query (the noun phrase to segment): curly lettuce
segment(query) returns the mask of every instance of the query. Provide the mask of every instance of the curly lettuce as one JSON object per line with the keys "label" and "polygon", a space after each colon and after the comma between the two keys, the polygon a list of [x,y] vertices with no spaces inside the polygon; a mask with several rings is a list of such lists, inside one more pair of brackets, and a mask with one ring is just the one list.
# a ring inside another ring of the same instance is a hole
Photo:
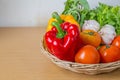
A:
{"label": "curly lettuce", "polygon": [[111,6],[103,3],[99,3],[99,4],[96,8],[92,9],[90,9],[89,5],[87,1],[88,0],[67,0],[65,4],[65,6],[64,10],[62,14],[69,14],[73,15],[73,16],[80,25],[82,27],[83,24],[85,20],[94,20],[98,21],[99,25],[100,23],[101,29],[105,24],[109,24],[113,26],[114,26],[117,34],[120,34],[120,6]]}

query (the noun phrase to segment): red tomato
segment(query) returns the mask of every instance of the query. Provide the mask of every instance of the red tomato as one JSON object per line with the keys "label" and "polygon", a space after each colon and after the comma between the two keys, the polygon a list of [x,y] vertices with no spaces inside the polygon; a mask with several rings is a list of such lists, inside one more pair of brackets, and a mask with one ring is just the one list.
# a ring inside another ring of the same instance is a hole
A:
{"label": "red tomato", "polygon": [[104,63],[112,62],[120,60],[120,49],[117,47],[113,45],[104,45],[99,49],[101,60],[101,62]]}
{"label": "red tomato", "polygon": [[118,36],[113,40],[112,45],[114,45],[120,48],[120,36]]}
{"label": "red tomato", "polygon": [[100,59],[100,56],[97,50],[94,46],[90,45],[85,45],[87,46],[82,47],[77,53],[75,56],[75,62],[86,64],[94,64],[99,63]]}

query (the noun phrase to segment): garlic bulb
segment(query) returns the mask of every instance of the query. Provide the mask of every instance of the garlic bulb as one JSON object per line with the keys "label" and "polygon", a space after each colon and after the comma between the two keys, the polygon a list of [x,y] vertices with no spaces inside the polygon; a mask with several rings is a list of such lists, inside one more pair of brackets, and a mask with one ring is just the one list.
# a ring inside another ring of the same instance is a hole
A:
{"label": "garlic bulb", "polygon": [[101,35],[103,43],[106,44],[111,44],[111,43],[115,37],[116,35],[115,28],[111,25],[106,24],[106,25],[102,27],[102,28],[99,32],[100,36]]}
{"label": "garlic bulb", "polygon": [[97,32],[100,28],[100,24],[95,20],[89,20],[85,21],[85,22],[82,27],[82,31],[85,30],[93,30]]}

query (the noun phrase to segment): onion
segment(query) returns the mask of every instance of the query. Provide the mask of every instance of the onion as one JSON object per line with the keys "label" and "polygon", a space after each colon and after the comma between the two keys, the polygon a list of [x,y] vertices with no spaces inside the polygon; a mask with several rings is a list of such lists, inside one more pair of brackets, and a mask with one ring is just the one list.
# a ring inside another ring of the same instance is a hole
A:
{"label": "onion", "polygon": [[100,28],[100,24],[95,20],[86,20],[82,27],[82,31],[85,30],[94,30],[96,33]]}
{"label": "onion", "polygon": [[106,24],[106,25],[102,27],[102,28],[98,33],[101,35],[103,43],[106,44],[111,44],[111,43],[116,36],[115,28],[111,25]]}

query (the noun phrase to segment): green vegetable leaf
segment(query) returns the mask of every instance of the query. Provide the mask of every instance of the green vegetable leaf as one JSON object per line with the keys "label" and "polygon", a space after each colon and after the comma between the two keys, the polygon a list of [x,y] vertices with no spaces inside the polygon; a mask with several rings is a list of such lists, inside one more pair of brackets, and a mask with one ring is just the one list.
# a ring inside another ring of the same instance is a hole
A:
{"label": "green vegetable leaf", "polygon": [[[81,24],[81,19],[84,20],[84,16],[86,16],[86,13],[81,15],[80,15],[83,10],[85,10],[87,13],[90,9],[89,5],[87,1],[88,0],[67,0],[65,3],[65,7],[63,12],[61,13],[64,14],[70,14],[74,17],[77,22]],[[82,22],[83,24],[83,21]]]}
{"label": "green vegetable leaf", "polygon": [[89,4],[88,4],[87,0],[78,0],[78,1],[80,4],[81,5],[85,8],[83,9],[89,10],[90,8]]}
{"label": "green vegetable leaf", "polygon": [[111,6],[103,3],[99,3],[99,4],[96,8],[92,9],[90,9],[89,5],[87,1],[88,0],[67,0],[65,3],[65,7],[63,12],[61,13],[64,14],[69,14],[73,15],[73,16],[75,19],[80,25],[82,28],[82,24],[83,25],[85,20],[91,20],[89,19],[94,20],[95,20],[100,24],[101,28],[106,24],[110,24],[110,25],[114,26],[115,29],[117,34],[119,35],[120,33],[120,6]]}

